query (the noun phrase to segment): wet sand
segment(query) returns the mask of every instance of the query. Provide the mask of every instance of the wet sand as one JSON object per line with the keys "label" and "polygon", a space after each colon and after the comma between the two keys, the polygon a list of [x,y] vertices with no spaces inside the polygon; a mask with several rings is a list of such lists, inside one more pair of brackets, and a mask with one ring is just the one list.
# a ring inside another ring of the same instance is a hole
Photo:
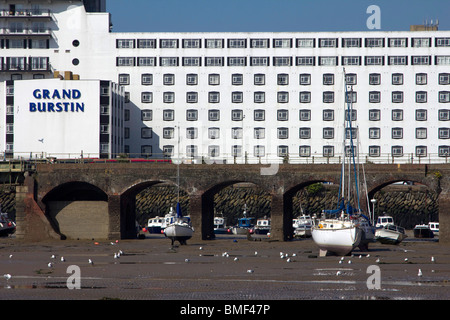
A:
{"label": "wet sand", "polygon": [[[372,243],[368,252],[353,251],[353,257],[347,257],[340,263],[341,258],[336,256],[318,257],[318,250],[311,238],[288,242],[252,241],[232,236],[220,236],[214,241],[188,241],[188,245],[171,248],[170,240],[155,235],[145,239],[112,241],[58,241],[34,243],[27,243],[11,238],[0,239],[0,299],[41,300],[90,300],[109,299],[132,300],[224,300],[228,301],[309,299],[345,300],[450,299],[450,248],[435,241],[405,241],[397,246]],[[369,289],[366,282],[372,274],[366,272],[371,264],[380,267],[381,289]],[[81,289],[69,290],[67,286],[67,278],[73,274],[67,270],[72,264],[79,267]],[[113,258],[120,249],[123,253],[119,258]],[[11,274],[11,279],[5,280],[3,274]],[[287,253],[288,257],[280,258],[280,252]],[[423,276],[417,276],[420,268]]]}

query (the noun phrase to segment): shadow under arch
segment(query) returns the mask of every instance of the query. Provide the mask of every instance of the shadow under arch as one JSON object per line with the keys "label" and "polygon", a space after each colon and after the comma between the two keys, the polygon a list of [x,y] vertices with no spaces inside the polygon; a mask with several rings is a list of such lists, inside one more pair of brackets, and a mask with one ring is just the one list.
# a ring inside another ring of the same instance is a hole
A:
{"label": "shadow under arch", "polygon": [[[96,186],[86,182],[78,181],[70,181],[62,184],[52,189],[42,198],[42,202],[45,206],[45,215],[53,229],[60,237],[63,240],[67,239],[67,235],[61,230],[61,222],[57,215],[63,212],[67,212],[68,208],[82,202],[90,202],[93,204],[104,203],[102,207],[107,208],[108,196],[104,191]],[[73,229],[77,228],[77,222],[81,224],[85,221],[81,219],[72,218],[74,219],[68,219],[70,224],[75,224],[69,229]],[[79,225],[78,228],[83,229]]]}

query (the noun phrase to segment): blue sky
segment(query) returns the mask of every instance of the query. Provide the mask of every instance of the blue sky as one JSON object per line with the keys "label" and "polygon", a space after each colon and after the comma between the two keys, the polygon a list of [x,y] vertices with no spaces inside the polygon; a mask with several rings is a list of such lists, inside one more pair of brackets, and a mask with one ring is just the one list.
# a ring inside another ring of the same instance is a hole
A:
{"label": "blue sky", "polygon": [[410,24],[422,24],[426,19],[434,21],[439,18],[439,30],[450,30],[450,0],[444,0],[133,0],[129,1],[121,0],[107,0],[107,11],[111,13],[115,32],[267,32],[302,31],[369,31],[366,25],[366,20],[372,15],[365,12],[370,5],[377,5],[381,10],[381,31],[396,31],[409,30]]}

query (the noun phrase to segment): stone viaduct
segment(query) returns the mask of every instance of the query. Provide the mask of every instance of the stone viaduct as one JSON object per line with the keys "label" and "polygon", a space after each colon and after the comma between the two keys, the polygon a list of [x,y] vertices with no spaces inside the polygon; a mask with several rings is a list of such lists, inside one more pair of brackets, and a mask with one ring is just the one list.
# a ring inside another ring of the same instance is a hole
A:
{"label": "stone viaduct", "polygon": [[[196,164],[183,164],[179,166],[168,163],[77,163],[75,164],[38,164],[34,172],[25,174],[24,184],[16,188],[16,204],[17,238],[32,240],[76,238],[83,239],[125,239],[135,237],[135,199],[137,194],[146,188],[161,183],[170,183],[176,185],[178,169],[179,173],[180,188],[190,195],[190,213],[194,228],[196,241],[214,239],[213,225],[214,195],[223,188],[239,182],[247,182],[255,184],[271,195],[272,238],[286,241],[292,239],[292,199],[296,192],[310,184],[318,182],[326,182],[339,183],[341,165],[318,164],[302,165],[282,164],[273,172],[263,172],[268,167],[263,165]],[[376,191],[391,183],[398,181],[412,181],[423,184],[438,194],[440,230],[440,243],[450,245],[450,164],[366,164],[364,168],[370,200]]]}

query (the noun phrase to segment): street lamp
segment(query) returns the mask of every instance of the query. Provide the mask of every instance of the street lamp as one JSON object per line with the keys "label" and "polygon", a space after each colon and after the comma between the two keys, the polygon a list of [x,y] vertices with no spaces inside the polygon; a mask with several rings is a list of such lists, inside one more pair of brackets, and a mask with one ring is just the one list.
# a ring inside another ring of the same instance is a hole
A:
{"label": "street lamp", "polygon": [[377,200],[373,198],[373,199],[370,200],[372,204],[372,221],[374,224],[375,220],[374,220],[375,218],[375,205],[377,201]]}

